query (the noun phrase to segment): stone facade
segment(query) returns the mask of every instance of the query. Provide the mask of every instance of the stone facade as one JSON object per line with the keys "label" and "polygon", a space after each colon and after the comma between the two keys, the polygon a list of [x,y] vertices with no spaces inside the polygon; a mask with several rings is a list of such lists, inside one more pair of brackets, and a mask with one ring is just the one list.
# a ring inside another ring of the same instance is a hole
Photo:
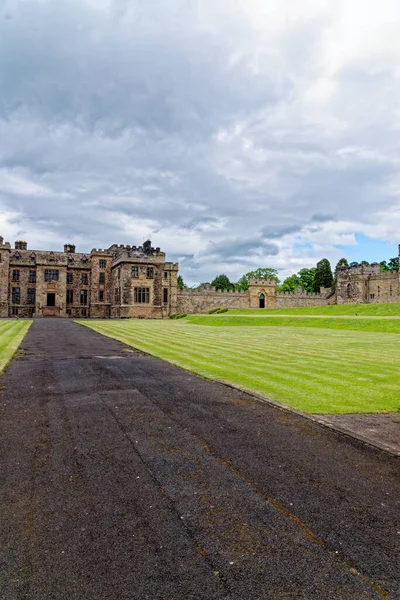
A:
{"label": "stone facade", "polygon": [[66,244],[63,252],[29,250],[25,241],[16,241],[14,249],[0,237],[0,317],[40,317],[47,316],[95,318],[164,318],[173,313],[204,313],[213,308],[281,308],[343,304],[400,302],[400,286],[399,273],[381,273],[377,262],[367,266],[339,268],[336,289],[322,289],[316,294],[304,293],[301,289],[293,293],[276,293],[275,280],[250,279],[248,292],[224,292],[209,288],[198,290],[177,290],[178,263],[166,262],[165,254],[148,241],[139,247],[134,246],[114,245],[104,250],[93,249],[89,254],[77,253],[74,245]]}
{"label": "stone facade", "polygon": [[399,272],[385,272],[381,273],[379,263],[372,263],[372,265],[356,267],[341,267],[338,271],[338,279],[336,293],[336,300],[337,304],[352,304],[400,302]]}
{"label": "stone facade", "polygon": [[243,292],[233,291],[229,292],[212,289],[196,290],[188,290],[179,291],[177,303],[177,311],[183,313],[189,314],[198,313],[204,313],[211,309],[221,307],[234,309],[249,308],[249,296],[247,292]]}
{"label": "stone facade", "polygon": [[77,253],[74,246],[68,243],[64,247],[64,252],[29,250],[25,241],[16,241],[14,249],[0,237],[0,317],[41,317],[45,316],[106,318],[113,317],[164,317],[176,310],[178,264],[166,262],[164,253],[147,242],[140,247],[114,245],[105,250],[93,249],[89,254]]}

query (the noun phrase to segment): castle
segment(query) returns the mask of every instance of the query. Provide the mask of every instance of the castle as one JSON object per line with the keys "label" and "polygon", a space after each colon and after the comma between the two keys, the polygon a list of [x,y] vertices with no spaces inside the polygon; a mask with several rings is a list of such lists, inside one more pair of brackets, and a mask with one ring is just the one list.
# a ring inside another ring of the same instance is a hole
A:
{"label": "castle", "polygon": [[127,318],[163,318],[175,312],[190,313],[206,312],[212,308],[222,307],[233,308],[271,308],[313,306],[324,306],[330,304],[347,304],[400,302],[399,272],[381,273],[379,263],[356,267],[341,266],[338,270],[336,287],[331,289],[322,288],[319,293],[305,293],[301,289],[293,293],[277,293],[275,281],[250,279],[247,292],[230,291],[178,289],[178,264],[166,261],[164,252],[157,248],[153,248],[149,240],[143,246],[113,245],[107,249],[94,249],[89,253],[77,253],[74,244],[65,244],[63,252],[28,250],[26,241],[16,241],[14,249],[0,237],[0,317],[18,317]]}

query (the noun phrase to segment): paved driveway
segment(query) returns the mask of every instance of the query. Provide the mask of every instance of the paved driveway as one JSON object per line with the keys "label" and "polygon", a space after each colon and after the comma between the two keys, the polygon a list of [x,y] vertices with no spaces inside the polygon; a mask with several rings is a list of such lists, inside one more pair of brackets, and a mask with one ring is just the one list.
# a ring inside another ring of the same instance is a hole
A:
{"label": "paved driveway", "polygon": [[128,350],[121,345],[69,320],[35,320],[23,343],[24,355],[11,363],[2,379],[1,410],[2,512],[1,531],[2,576],[0,598],[8,600],[127,600],[330,599],[399,599],[400,491],[398,459],[305,420],[260,403],[245,394],[202,379],[159,360]]}

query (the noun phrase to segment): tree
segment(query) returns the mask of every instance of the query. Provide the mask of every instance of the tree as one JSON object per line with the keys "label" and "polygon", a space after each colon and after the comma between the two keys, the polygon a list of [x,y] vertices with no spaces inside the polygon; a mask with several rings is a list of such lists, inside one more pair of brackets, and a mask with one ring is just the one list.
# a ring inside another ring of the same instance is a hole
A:
{"label": "tree", "polygon": [[183,277],[180,274],[177,279],[177,283],[178,289],[183,290],[183,289],[187,289],[188,286],[184,283]]}
{"label": "tree", "polygon": [[230,282],[229,278],[224,274],[222,274],[218,276],[211,282],[211,286],[218,290],[232,290],[234,289],[234,285]]}
{"label": "tree", "polygon": [[350,263],[349,266],[352,267],[358,267],[359,265],[360,264],[356,261],[354,261]]}
{"label": "tree", "polygon": [[279,283],[279,279],[277,270],[273,268],[259,268],[255,270],[250,272],[249,272],[245,275],[247,279],[251,278],[262,279],[271,279],[275,280],[277,284]]}
{"label": "tree", "polygon": [[321,287],[327,288],[332,287],[333,283],[333,277],[330,263],[328,259],[324,258],[317,263],[316,271],[315,275],[313,288],[315,292],[319,292]]}
{"label": "tree", "polygon": [[300,282],[300,285],[305,292],[312,292],[314,288],[314,281],[316,270],[315,266],[312,268],[305,268],[301,269],[298,273],[298,277]]}
{"label": "tree", "polygon": [[359,263],[361,267],[362,266],[369,266],[369,262],[364,260]]}
{"label": "tree", "polygon": [[391,258],[388,262],[388,270],[393,272],[394,271],[399,271],[399,258],[397,257],[393,257],[395,258]]}
{"label": "tree", "polygon": [[279,291],[282,292],[293,292],[296,290],[301,286],[301,282],[298,276],[299,275],[294,274],[292,275],[287,277],[279,287]]}
{"label": "tree", "polygon": [[381,261],[380,264],[380,272],[385,272],[389,271],[389,269],[388,265],[386,261]]}
{"label": "tree", "polygon": [[343,266],[349,267],[348,261],[346,258],[341,258],[338,262],[335,268],[334,272],[334,276],[335,282],[337,279],[337,277],[338,269]]}
{"label": "tree", "polygon": [[244,275],[237,281],[239,282],[235,283],[235,289],[239,291],[247,291],[249,286],[248,285],[248,279],[246,275]]}

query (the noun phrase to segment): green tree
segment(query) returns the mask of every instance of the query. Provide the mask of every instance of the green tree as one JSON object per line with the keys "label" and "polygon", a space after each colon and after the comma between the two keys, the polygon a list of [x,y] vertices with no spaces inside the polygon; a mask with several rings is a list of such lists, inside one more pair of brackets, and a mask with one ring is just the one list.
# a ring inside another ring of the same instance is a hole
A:
{"label": "green tree", "polygon": [[298,289],[301,285],[301,282],[298,276],[299,275],[294,274],[292,275],[287,277],[279,287],[279,291],[282,292],[293,292]]}
{"label": "green tree", "polygon": [[247,279],[251,278],[264,279],[274,279],[278,285],[279,279],[277,270],[273,268],[259,268],[255,270],[247,273],[246,272],[246,277]]}
{"label": "green tree", "polygon": [[249,272],[242,276],[234,286],[236,290],[241,291],[247,291],[249,286],[248,283],[250,278],[263,279],[271,279],[275,280],[276,284],[279,284],[279,279],[277,270],[272,268],[260,268]]}
{"label": "green tree", "polygon": [[399,258],[397,257],[393,257],[395,258],[391,258],[388,262],[388,270],[391,271],[399,271]]}
{"label": "green tree", "polygon": [[343,266],[349,267],[348,260],[345,258],[341,258],[338,262],[335,268],[334,272],[334,276],[335,282],[337,279],[337,273],[339,268]]}
{"label": "green tree", "polygon": [[234,289],[234,285],[230,282],[229,278],[224,274],[222,274],[218,276],[211,282],[211,287],[213,287],[218,290],[230,290]]}
{"label": "green tree", "polygon": [[178,289],[183,290],[183,289],[187,289],[188,286],[184,283],[183,277],[180,274],[177,279],[177,283]]}
{"label": "green tree", "polygon": [[235,283],[235,289],[239,291],[247,291],[248,289],[248,279],[246,275],[244,275],[237,281],[239,282]]}
{"label": "green tree", "polygon": [[359,265],[360,264],[356,261],[354,261],[350,263],[349,266],[352,267],[358,267]]}
{"label": "green tree", "polygon": [[381,261],[380,264],[380,272],[385,272],[389,271],[389,269],[388,265],[386,261]]}
{"label": "green tree", "polygon": [[328,259],[324,258],[317,263],[316,271],[315,275],[313,289],[314,287],[314,292],[319,292],[322,287],[328,288],[333,286],[333,277],[330,263]]}
{"label": "green tree", "polygon": [[362,266],[369,266],[369,262],[364,260],[359,263],[361,267]]}
{"label": "green tree", "polygon": [[314,281],[316,270],[315,266],[312,268],[304,268],[299,271],[297,275],[300,281],[300,285],[305,292],[312,292],[314,288]]}

